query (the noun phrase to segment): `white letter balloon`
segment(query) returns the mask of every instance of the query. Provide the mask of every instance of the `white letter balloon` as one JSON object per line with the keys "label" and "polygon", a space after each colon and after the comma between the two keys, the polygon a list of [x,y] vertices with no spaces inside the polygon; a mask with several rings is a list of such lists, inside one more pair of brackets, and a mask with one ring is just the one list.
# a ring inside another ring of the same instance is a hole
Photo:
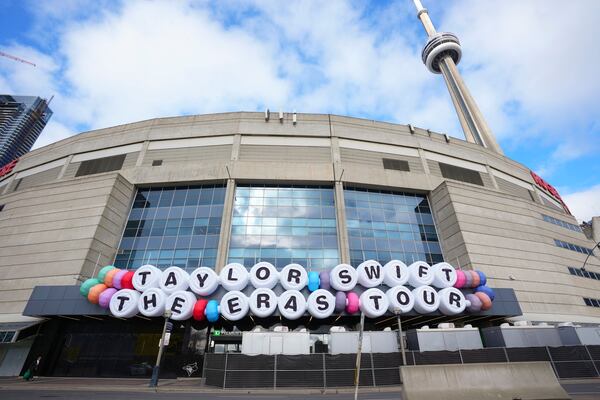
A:
{"label": "white letter balloon", "polygon": [[422,286],[428,286],[433,282],[434,276],[430,266],[425,262],[421,261],[417,261],[408,266],[409,272],[409,277],[408,281],[409,285],[416,288]]}
{"label": "white letter balloon", "polygon": [[287,290],[281,294],[278,298],[278,308],[281,315],[285,318],[291,320],[295,320],[301,317],[306,311],[306,300],[302,293],[296,290]]}
{"label": "white letter balloon", "polygon": [[335,296],[330,292],[324,289],[317,289],[308,296],[307,303],[307,307],[310,314],[314,317],[318,319],[323,319],[328,317],[332,315],[334,311],[335,307]]}
{"label": "white letter balloon", "polygon": [[372,318],[376,318],[381,316],[387,312],[389,308],[389,301],[387,297],[380,289],[374,288],[370,288],[361,294],[359,299],[360,301],[360,310],[364,313],[366,317]]}
{"label": "white letter balloon", "polygon": [[273,314],[277,308],[278,302],[278,298],[275,293],[271,289],[267,288],[260,288],[253,291],[250,297],[249,302],[249,306],[252,313],[256,316],[260,318],[264,318],[269,316]]}
{"label": "white letter balloon", "polygon": [[126,318],[130,318],[134,316],[138,313],[138,301],[140,297],[140,293],[134,290],[130,289],[123,289],[116,292],[111,298],[109,304],[109,308],[111,312],[115,317]]}
{"label": "white letter balloon", "polygon": [[436,264],[431,267],[434,277],[432,284],[436,287],[441,289],[454,286],[457,280],[457,274],[455,268],[451,265],[445,262],[441,262]]}
{"label": "white letter balloon", "polygon": [[221,271],[219,276],[221,285],[228,291],[238,291],[244,289],[248,285],[249,279],[249,274],[245,267],[238,263],[230,263],[225,266]]}
{"label": "white letter balloon", "polygon": [[179,267],[175,266],[171,266],[163,271],[159,284],[160,289],[168,295],[169,295],[177,291],[184,291],[188,289],[189,285],[190,277],[188,273]]}
{"label": "white letter balloon", "polygon": [[423,314],[427,314],[436,311],[439,307],[440,303],[440,299],[438,294],[435,289],[430,286],[421,286],[416,288],[412,292],[415,300],[414,304],[414,308],[418,313]]}
{"label": "white letter balloon", "polygon": [[186,320],[192,317],[194,307],[197,299],[193,293],[186,291],[176,291],[169,296],[166,301],[165,309],[171,311],[171,316],[170,318],[177,321]]}
{"label": "white letter balloon", "polygon": [[200,296],[208,296],[215,292],[219,285],[219,277],[212,268],[205,267],[199,267],[193,271],[190,275],[189,286],[191,290],[195,293]]}
{"label": "white letter balloon", "polygon": [[132,283],[135,289],[141,292],[145,291],[146,289],[158,287],[160,283],[160,279],[162,275],[162,271],[156,267],[152,265],[147,264],[139,267],[135,271],[132,279]]}
{"label": "white letter balloon", "polygon": [[139,298],[138,302],[138,306],[139,312],[143,315],[147,317],[158,317],[163,315],[165,310],[165,306],[167,295],[163,291],[158,288],[150,288],[143,292]]}
{"label": "white letter balloon", "polygon": [[241,319],[247,315],[249,310],[249,303],[248,299],[242,292],[238,291],[230,291],[224,295],[221,299],[219,309],[220,313],[227,319],[232,321],[236,321]]}
{"label": "white letter balloon", "polygon": [[448,287],[439,291],[438,294],[440,299],[440,303],[439,308],[440,312],[445,315],[456,315],[462,313],[465,309],[467,304],[466,299],[464,295],[461,291],[456,288],[452,287]]}
{"label": "white letter balloon", "polygon": [[383,274],[384,278],[383,280],[386,285],[391,288],[392,287],[405,285],[409,277],[409,273],[408,266],[401,261],[397,260],[391,260],[383,266]]}
{"label": "white letter balloon", "polygon": [[414,297],[412,293],[409,289],[404,286],[395,286],[386,291],[386,295],[389,301],[389,310],[395,314],[397,309],[401,315],[409,312],[413,309],[414,305]]}
{"label": "white letter balloon", "polygon": [[356,286],[358,279],[358,275],[356,269],[350,265],[346,264],[339,264],[331,270],[330,275],[330,283],[331,287],[338,291],[345,291],[343,292],[351,291]]}
{"label": "white letter balloon", "polygon": [[250,282],[253,287],[258,288],[266,288],[271,289],[278,283],[279,279],[279,274],[277,270],[271,263],[265,262],[259,262],[253,266],[250,270]]}
{"label": "white letter balloon", "polygon": [[279,276],[282,287],[287,290],[301,290],[307,285],[308,281],[308,275],[305,268],[298,264],[289,264],[283,268]]}
{"label": "white letter balloon", "polygon": [[362,263],[357,267],[358,281],[363,287],[368,288],[376,287],[382,284],[384,278],[383,269],[380,263],[374,260],[367,260]]}

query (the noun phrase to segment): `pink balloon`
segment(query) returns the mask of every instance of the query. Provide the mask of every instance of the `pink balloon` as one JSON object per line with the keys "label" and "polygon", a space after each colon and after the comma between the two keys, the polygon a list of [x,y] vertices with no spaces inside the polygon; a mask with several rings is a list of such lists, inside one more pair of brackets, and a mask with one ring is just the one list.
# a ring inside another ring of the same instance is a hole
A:
{"label": "pink balloon", "polygon": [[455,288],[463,288],[466,282],[466,277],[464,271],[460,270],[456,270],[457,278],[456,282],[454,285]]}
{"label": "pink balloon", "polygon": [[353,314],[357,313],[359,310],[359,297],[356,293],[352,292],[348,292],[347,295],[347,299],[346,312]]}
{"label": "pink balloon", "polygon": [[113,277],[113,279],[112,284],[114,288],[119,289],[123,289],[121,282],[122,278],[127,272],[127,270],[119,270]]}
{"label": "pink balloon", "polygon": [[99,297],[99,303],[100,307],[105,308],[105,309],[109,307],[109,304],[112,297],[117,291],[117,289],[113,288],[108,288],[102,292],[101,293]]}

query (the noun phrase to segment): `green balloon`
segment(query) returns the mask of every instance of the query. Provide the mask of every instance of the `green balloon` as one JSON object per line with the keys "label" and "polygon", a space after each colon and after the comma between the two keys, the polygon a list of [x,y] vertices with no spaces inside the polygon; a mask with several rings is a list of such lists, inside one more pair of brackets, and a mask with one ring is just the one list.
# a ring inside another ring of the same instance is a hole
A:
{"label": "green balloon", "polygon": [[110,270],[115,269],[115,267],[111,265],[110,266],[106,266],[101,269],[98,274],[97,279],[101,282],[99,283],[103,283],[106,275]]}
{"label": "green balloon", "polygon": [[82,296],[87,297],[88,294],[91,288],[96,285],[102,282],[95,278],[90,278],[83,282],[81,286],[80,287],[80,292]]}

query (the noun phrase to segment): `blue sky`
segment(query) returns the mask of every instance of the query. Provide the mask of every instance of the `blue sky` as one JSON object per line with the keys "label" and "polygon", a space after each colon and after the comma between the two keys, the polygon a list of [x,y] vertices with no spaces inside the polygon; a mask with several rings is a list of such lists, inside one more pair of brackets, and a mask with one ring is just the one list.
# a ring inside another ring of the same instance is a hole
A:
{"label": "blue sky", "polygon": [[[410,0],[362,1],[209,1],[5,0],[0,1],[0,50],[36,62],[36,68],[0,57],[0,92],[48,97],[55,95],[52,105],[55,114],[35,146],[41,146],[83,131],[155,117],[227,111],[277,109],[349,115],[420,126],[462,138],[463,136],[441,76],[430,74],[420,60],[420,52],[426,38]],[[557,187],[577,217],[584,220],[600,213],[600,75],[595,71],[600,64],[599,27],[600,2],[592,0],[424,0],[436,28],[457,33],[463,45],[463,59],[459,68],[507,156],[523,163]]]}

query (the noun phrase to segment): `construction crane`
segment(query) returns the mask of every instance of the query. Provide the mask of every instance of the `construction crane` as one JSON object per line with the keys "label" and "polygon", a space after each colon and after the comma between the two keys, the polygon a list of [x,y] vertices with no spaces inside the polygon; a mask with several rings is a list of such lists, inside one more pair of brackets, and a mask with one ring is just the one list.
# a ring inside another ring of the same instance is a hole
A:
{"label": "construction crane", "polygon": [[3,56],[19,62],[31,65],[36,68],[36,64],[18,57],[8,54],[4,52],[0,51],[0,56]]}

